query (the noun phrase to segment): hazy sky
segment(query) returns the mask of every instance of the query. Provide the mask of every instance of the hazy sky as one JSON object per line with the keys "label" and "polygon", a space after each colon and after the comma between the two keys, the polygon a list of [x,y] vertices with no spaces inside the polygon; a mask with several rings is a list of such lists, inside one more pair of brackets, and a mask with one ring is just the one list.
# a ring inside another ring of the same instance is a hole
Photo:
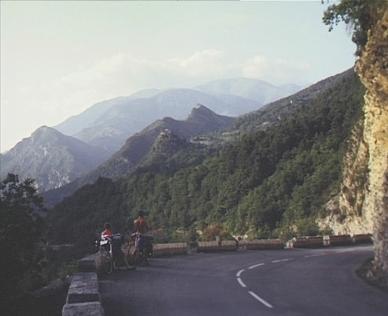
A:
{"label": "hazy sky", "polygon": [[69,1],[37,2],[31,1],[1,2],[1,151],[7,150],[42,125],[55,125],[70,116],[81,112],[94,103],[106,99],[129,94],[143,88],[189,87],[209,80],[234,77],[247,77],[263,79],[274,84],[291,83],[303,84],[312,83],[351,67],[354,63],[354,46],[343,25],[330,34],[321,19],[325,7],[320,0],[300,2],[285,1],[243,2],[156,2],[94,1],[74,2]]}

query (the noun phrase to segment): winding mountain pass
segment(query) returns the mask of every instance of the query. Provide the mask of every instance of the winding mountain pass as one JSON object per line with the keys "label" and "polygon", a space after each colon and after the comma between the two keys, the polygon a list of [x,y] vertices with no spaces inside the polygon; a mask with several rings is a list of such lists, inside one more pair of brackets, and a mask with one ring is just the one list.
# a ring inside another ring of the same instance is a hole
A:
{"label": "winding mountain pass", "polygon": [[388,294],[366,284],[356,276],[354,271],[364,260],[372,255],[372,248],[368,246],[356,247],[307,250],[251,251],[211,254],[196,254],[178,257],[152,259],[150,267],[142,267],[134,271],[117,272],[106,278],[100,280],[100,288],[106,315],[254,315],[323,315],[382,316],[388,314]]}

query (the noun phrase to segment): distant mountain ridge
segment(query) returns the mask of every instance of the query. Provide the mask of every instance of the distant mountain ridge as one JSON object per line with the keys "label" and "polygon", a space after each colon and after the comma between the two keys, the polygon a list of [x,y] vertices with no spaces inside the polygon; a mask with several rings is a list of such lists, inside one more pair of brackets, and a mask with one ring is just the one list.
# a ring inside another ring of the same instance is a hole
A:
{"label": "distant mountain ridge", "polygon": [[126,97],[121,97],[97,103],[78,115],[72,117],[54,127],[63,133],[73,136],[91,145],[101,147],[113,153],[123,145],[126,139],[161,117],[173,117],[177,119],[184,119],[196,104],[203,104],[216,113],[229,116],[238,116],[258,109],[265,103],[295,92],[299,87],[295,85],[286,85],[277,87],[263,81],[254,79],[239,78],[215,81],[189,89],[176,88],[163,90],[155,89],[145,89]]}
{"label": "distant mountain ridge", "polygon": [[94,182],[100,177],[105,177],[115,179],[127,175],[145,160],[161,134],[169,133],[183,140],[189,141],[191,137],[212,132],[225,130],[231,127],[235,121],[235,118],[219,115],[202,105],[198,105],[197,107],[193,108],[191,113],[186,120],[178,120],[168,117],[156,121],[148,126],[140,132],[128,138],[126,142],[119,151],[115,153],[112,157],[90,172],[82,177],[78,178],[74,182],[56,190],[45,194],[46,198],[52,203],[57,201],[70,194],[83,185]]}
{"label": "distant mountain ridge", "polygon": [[[81,130],[77,129],[77,133],[72,133],[71,135],[83,141],[92,145],[101,147],[113,153],[119,149],[125,142],[128,137],[140,131],[153,122],[163,117],[173,117],[176,119],[183,119],[190,113],[191,109],[199,103],[205,105],[212,110],[220,114],[237,115],[251,111],[260,107],[257,102],[236,96],[232,96],[226,99],[220,98],[199,91],[188,89],[170,89],[158,93],[150,97],[129,97],[110,100],[92,107],[90,110],[83,113],[78,117],[72,118],[72,121],[62,123],[58,128],[63,130],[75,122],[76,119],[81,120],[85,115],[85,121],[91,122],[89,115],[92,111],[93,122]],[[102,107],[106,108],[105,112],[100,111]],[[98,111],[99,115],[95,115]]]}
{"label": "distant mountain ridge", "polygon": [[21,141],[5,154],[1,156],[1,170],[0,175],[2,179],[9,173],[13,173],[17,174],[22,178],[30,177],[35,179],[39,189],[41,191],[57,188],[70,182],[80,175],[91,170],[107,158],[107,153],[100,149],[89,145],[73,137],[64,135],[55,129],[46,126],[42,126],[32,133],[31,137],[25,138]]}
{"label": "distant mountain ridge", "polygon": [[291,84],[276,86],[265,81],[256,79],[246,78],[233,78],[231,79],[225,79],[212,81],[196,87],[197,90],[214,95],[234,95],[253,100],[260,104],[265,104],[295,93],[303,87],[293,84]]}

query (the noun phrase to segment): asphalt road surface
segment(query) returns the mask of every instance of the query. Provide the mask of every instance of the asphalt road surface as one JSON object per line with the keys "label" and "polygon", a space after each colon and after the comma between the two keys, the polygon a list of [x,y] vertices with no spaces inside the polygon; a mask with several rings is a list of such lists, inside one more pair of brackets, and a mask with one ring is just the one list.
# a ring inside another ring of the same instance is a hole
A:
{"label": "asphalt road surface", "polygon": [[354,271],[362,262],[372,255],[372,248],[368,246],[356,247],[306,250],[245,251],[203,254],[150,259],[151,265],[147,267],[141,267],[134,271],[120,271],[100,280],[100,289],[106,316],[154,315],[158,316],[215,315],[252,315],[319,316],[388,316],[388,293],[370,286],[356,276]]}

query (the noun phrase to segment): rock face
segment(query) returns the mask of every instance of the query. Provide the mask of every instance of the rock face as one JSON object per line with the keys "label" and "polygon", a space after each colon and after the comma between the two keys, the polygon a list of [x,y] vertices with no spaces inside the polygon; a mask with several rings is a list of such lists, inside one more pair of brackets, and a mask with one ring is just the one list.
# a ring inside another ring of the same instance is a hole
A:
{"label": "rock face", "polygon": [[365,193],[365,197],[363,209],[366,217],[372,219],[375,253],[375,262],[376,268],[388,274],[388,11],[385,11],[383,17],[369,33],[368,41],[356,66],[357,73],[366,88],[364,112],[365,113],[363,138],[368,149],[368,188]]}
{"label": "rock face", "polygon": [[369,32],[368,41],[362,52],[361,56],[356,65],[356,71],[366,89],[364,109],[364,117],[354,129],[344,161],[343,178],[340,195],[328,202],[327,208],[331,214],[324,222],[333,229],[335,233],[362,233],[373,232],[375,252],[375,258],[374,262],[376,271],[388,274],[388,67],[388,11],[382,17]]}
{"label": "rock face", "polygon": [[362,117],[356,126],[353,128],[351,137],[348,141],[345,155],[343,161],[343,172],[340,193],[334,197],[326,204],[325,208],[329,216],[318,223],[323,227],[330,227],[335,234],[361,234],[373,232],[373,218],[372,214],[364,211],[365,202],[365,197],[368,187],[368,167],[369,153],[368,146],[364,138],[364,117]]}

